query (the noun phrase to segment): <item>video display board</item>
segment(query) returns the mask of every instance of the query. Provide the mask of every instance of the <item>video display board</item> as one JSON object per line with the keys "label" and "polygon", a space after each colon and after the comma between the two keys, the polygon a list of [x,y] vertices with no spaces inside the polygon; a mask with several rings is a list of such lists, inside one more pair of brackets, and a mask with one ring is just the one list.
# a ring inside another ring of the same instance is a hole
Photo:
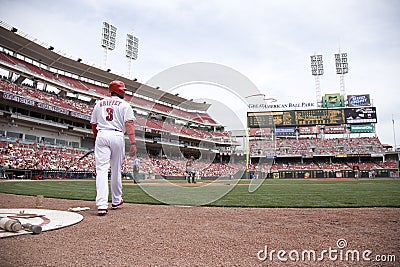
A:
{"label": "video display board", "polygon": [[361,107],[359,108],[351,108],[345,109],[345,113],[346,121],[347,124],[358,124],[373,123],[377,123],[376,108],[374,107]]}

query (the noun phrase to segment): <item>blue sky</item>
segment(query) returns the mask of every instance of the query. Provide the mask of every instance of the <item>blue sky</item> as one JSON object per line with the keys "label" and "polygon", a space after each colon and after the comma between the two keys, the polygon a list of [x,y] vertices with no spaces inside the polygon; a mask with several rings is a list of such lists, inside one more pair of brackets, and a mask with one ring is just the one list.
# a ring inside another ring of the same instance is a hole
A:
{"label": "blue sky", "polygon": [[[17,1],[1,0],[0,19],[5,22],[75,58],[81,57],[86,63],[92,63],[100,67],[104,66],[104,52],[100,45],[101,26],[104,20],[117,27],[117,39],[116,50],[108,52],[107,67],[119,74],[128,75],[128,62],[124,55],[126,33],[132,33],[139,38],[139,57],[131,65],[132,76],[143,82],[147,82],[154,76],[166,69],[182,64],[194,62],[208,62],[220,64],[230,67],[247,77],[261,92],[282,102],[315,102],[315,81],[310,69],[310,55],[323,54],[325,74],[320,78],[322,94],[340,92],[339,76],[335,72],[334,56],[339,50],[348,53],[349,72],[345,77],[346,94],[370,94],[378,113],[377,133],[383,143],[394,144],[392,115],[395,121],[396,143],[400,145],[400,113],[398,106],[400,79],[400,37],[398,28],[400,24],[400,0],[328,0],[234,1],[216,0],[212,1],[176,0],[167,1],[157,0],[138,1],[134,0],[101,1]],[[196,94],[199,90],[188,90],[181,93],[189,98],[206,98]],[[207,97],[223,102],[220,95]]]}

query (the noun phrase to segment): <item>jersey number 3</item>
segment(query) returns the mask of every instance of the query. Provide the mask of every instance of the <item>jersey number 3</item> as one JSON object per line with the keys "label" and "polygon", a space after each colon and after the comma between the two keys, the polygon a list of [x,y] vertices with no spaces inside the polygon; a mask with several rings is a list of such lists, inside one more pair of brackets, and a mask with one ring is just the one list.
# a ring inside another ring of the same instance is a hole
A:
{"label": "jersey number 3", "polygon": [[106,118],[107,121],[112,121],[113,119],[113,108],[109,107],[110,108],[106,108],[107,115]]}

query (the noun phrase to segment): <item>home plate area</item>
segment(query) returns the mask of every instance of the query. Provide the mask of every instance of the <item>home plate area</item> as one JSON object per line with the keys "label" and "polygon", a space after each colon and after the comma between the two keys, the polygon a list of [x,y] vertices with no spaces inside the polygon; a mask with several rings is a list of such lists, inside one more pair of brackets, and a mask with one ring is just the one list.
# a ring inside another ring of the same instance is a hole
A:
{"label": "home plate area", "polygon": [[[26,224],[37,225],[42,227],[42,231],[54,230],[75,224],[79,222],[83,219],[82,215],[78,213],[67,211],[54,210],[42,209],[25,209],[22,208],[18,209],[0,209],[0,218],[6,218],[18,220],[22,225]],[[0,238],[18,235],[27,234],[32,234],[32,232],[24,229],[17,232],[11,232],[0,228]]]}

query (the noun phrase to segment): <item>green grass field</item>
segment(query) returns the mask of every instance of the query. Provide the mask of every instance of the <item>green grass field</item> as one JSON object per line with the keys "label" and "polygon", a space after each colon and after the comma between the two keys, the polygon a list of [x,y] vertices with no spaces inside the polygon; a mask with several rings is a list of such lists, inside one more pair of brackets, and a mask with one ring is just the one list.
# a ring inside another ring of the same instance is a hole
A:
{"label": "green grass field", "polygon": [[[342,180],[338,179],[289,179],[265,180],[255,192],[249,192],[249,180],[241,180],[229,193],[206,205],[211,206],[242,207],[400,207],[400,179],[386,179],[381,178],[377,179]],[[95,188],[95,181],[53,180],[43,181],[0,181],[0,192],[5,193],[36,196],[42,195],[48,198],[76,199],[94,201],[96,193]],[[181,181],[173,181],[181,186],[148,182],[143,182],[138,186],[129,181],[124,181],[123,194],[125,202],[130,203],[157,204],[165,204],[146,193],[148,189],[156,189],[158,194],[174,194],[176,188],[185,189],[186,184]],[[227,181],[219,181],[208,187],[201,186],[208,182],[198,183],[196,188],[192,186],[189,190],[180,190],[178,194],[174,199],[172,204],[181,205],[194,205],[190,200],[194,193],[201,192],[206,199],[208,194],[212,194],[213,190],[227,186]],[[200,188],[205,190],[195,191]]]}

